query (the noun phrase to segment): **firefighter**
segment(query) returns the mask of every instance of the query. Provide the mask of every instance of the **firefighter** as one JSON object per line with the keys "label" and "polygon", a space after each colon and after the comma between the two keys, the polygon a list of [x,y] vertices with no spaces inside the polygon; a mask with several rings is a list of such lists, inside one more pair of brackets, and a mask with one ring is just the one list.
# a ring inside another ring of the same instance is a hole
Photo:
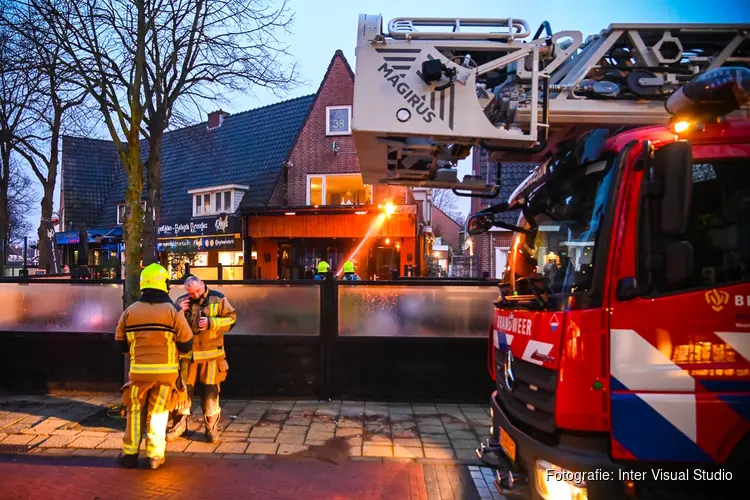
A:
{"label": "firefighter", "polygon": [[208,441],[215,443],[218,439],[218,426],[221,410],[219,402],[220,383],[226,380],[228,368],[224,347],[224,334],[234,328],[236,320],[236,311],[222,293],[209,289],[198,277],[190,276],[183,282],[187,293],[176,300],[176,304],[185,314],[195,336],[192,357],[185,382],[187,387],[187,403],[173,413],[173,425],[167,436],[167,441],[174,441],[186,431],[196,382],[200,382],[202,387],[201,404],[205,426],[205,434]]}
{"label": "firefighter", "polygon": [[124,405],[127,418],[122,450],[119,460],[120,465],[127,468],[136,468],[142,434],[142,425],[147,427],[147,437],[146,454],[149,459],[151,469],[156,469],[165,462],[166,442],[165,438],[169,414],[172,408],[175,386],[179,373],[178,352],[186,353],[191,351],[193,334],[183,314],[175,308],[168,295],[169,283],[169,272],[159,264],[151,264],[142,270],[140,278],[141,298],[123,312],[116,327],[115,339],[124,353],[130,353],[130,363],[128,381],[122,388]]}
{"label": "firefighter", "polygon": [[354,264],[350,261],[346,261],[343,267],[344,276],[343,274],[342,279],[344,280],[360,280],[359,276],[355,272]]}
{"label": "firefighter", "polygon": [[317,273],[314,277],[315,280],[324,280],[326,276],[325,275],[329,272],[330,268],[329,264],[325,261],[321,261],[318,265],[317,269]]}

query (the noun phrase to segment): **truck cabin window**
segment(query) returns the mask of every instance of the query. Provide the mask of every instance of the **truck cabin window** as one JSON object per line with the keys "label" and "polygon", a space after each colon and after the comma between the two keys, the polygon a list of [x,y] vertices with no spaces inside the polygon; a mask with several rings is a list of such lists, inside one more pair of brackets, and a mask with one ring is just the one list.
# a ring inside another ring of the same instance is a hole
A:
{"label": "truck cabin window", "polygon": [[[549,186],[543,186],[535,191],[542,194],[529,202],[529,214],[538,227],[537,231],[526,234],[516,233],[512,242],[511,253],[504,281],[511,285],[511,289],[521,295],[529,294],[528,278],[546,277],[549,281],[549,293],[566,295],[589,290],[592,285],[593,267],[597,244],[602,232],[601,223],[606,209],[610,201],[616,172],[612,160],[599,160],[584,166],[575,166],[571,175],[554,179]],[[533,226],[522,214],[518,226],[526,228]]]}
{"label": "truck cabin window", "polygon": [[750,281],[750,158],[722,160],[695,160],[693,167],[693,189],[687,233],[683,238],[693,246],[693,270],[691,278],[686,282],[679,285],[671,285],[657,276],[653,283],[656,293],[666,293],[684,290],[713,287]]}

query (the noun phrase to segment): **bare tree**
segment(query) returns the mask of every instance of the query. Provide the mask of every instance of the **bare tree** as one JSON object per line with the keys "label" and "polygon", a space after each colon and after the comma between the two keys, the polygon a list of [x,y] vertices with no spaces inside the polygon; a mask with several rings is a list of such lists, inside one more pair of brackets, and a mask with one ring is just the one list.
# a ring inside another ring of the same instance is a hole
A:
{"label": "bare tree", "polygon": [[457,196],[451,191],[446,189],[433,189],[431,192],[432,204],[448,216],[461,225],[462,225],[465,218],[459,209]]}
{"label": "bare tree", "polygon": [[8,195],[8,220],[9,218],[7,241],[12,244],[17,244],[21,242],[23,238],[29,235],[33,226],[27,217],[28,213],[33,210],[34,205],[38,202],[38,196],[34,189],[33,181],[21,167],[12,158],[11,162]]}
{"label": "bare tree", "polygon": [[37,231],[39,240],[39,266],[49,272],[57,273],[59,269],[51,269],[57,261],[52,256],[53,247],[47,235],[53,225],[51,221],[54,208],[54,191],[57,182],[60,142],[64,119],[71,109],[83,102],[85,93],[79,86],[70,83],[72,75],[62,74],[66,67],[61,62],[61,50],[47,29],[39,29],[44,25],[36,16],[20,15],[17,10],[7,9],[0,18],[0,26],[13,33],[19,40],[20,51],[18,61],[20,68],[33,77],[37,84],[29,104],[33,122],[32,133],[18,138],[17,152],[26,160],[42,186],[41,213],[39,226]]}
{"label": "bare tree", "polygon": [[141,159],[140,138],[143,121],[143,84],[145,69],[148,0],[19,0],[18,15],[37,27],[48,42],[44,47],[47,57],[57,58],[58,74],[63,76],[65,83],[77,86],[96,103],[126,173],[127,185],[125,196],[125,219],[123,227],[126,266],[125,279],[125,304],[133,303],[138,297],[141,256],[142,214],[140,201],[143,189],[144,165]]}
{"label": "bare tree", "polygon": [[144,262],[156,261],[156,232],[161,216],[160,200],[162,196],[161,175],[162,158],[161,153],[163,136],[178,108],[192,105],[200,111],[204,102],[221,100],[225,91],[246,91],[256,87],[269,88],[277,93],[287,90],[296,83],[296,69],[294,65],[287,67],[284,60],[289,54],[277,37],[279,31],[287,31],[294,17],[288,12],[286,0],[281,1],[277,8],[273,0],[155,0],[147,3],[146,63],[143,84],[145,103],[144,128],[143,133],[149,145],[146,162],[147,188],[146,225],[144,229]]}
{"label": "bare tree", "polygon": [[[0,94],[0,239],[6,239],[9,234],[9,191],[11,183],[11,164],[13,152],[17,150],[19,143],[19,138],[28,134],[31,126],[29,104],[36,87],[36,83],[28,73],[19,68],[17,63],[18,49],[17,40],[11,32],[0,27]],[[6,256],[2,254],[4,245],[0,245],[0,271],[6,260]],[[6,10],[4,3],[0,9],[0,16]]]}

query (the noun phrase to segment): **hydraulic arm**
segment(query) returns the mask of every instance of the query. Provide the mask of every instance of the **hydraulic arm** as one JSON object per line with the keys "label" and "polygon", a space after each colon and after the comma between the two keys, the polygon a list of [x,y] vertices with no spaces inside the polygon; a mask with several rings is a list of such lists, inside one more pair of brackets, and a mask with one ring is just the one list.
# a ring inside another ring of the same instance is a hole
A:
{"label": "hydraulic arm", "polygon": [[469,155],[473,146],[480,146],[495,153],[495,159],[517,157],[529,159],[575,127],[605,125],[640,126],[667,122],[671,117],[665,109],[665,100],[698,74],[723,66],[750,66],[750,25],[670,24],[613,24],[599,34],[584,39],[580,31],[553,32],[546,21],[533,34],[525,20],[509,18],[399,18],[391,20],[384,32],[380,15],[361,15],[359,21],[354,102],[353,130],[364,182],[456,189],[482,195],[496,191],[496,183],[471,176],[458,180],[455,164]]}

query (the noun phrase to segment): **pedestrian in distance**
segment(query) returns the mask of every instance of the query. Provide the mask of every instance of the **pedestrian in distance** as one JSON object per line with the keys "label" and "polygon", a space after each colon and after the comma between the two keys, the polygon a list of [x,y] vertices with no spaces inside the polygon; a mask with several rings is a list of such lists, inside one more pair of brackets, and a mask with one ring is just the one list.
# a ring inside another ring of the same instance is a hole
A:
{"label": "pedestrian in distance", "polygon": [[121,466],[128,468],[136,468],[142,436],[142,426],[147,428],[146,455],[149,459],[150,469],[157,469],[165,462],[166,436],[169,415],[175,398],[176,383],[179,376],[178,353],[190,353],[193,342],[193,334],[183,314],[175,308],[168,294],[170,276],[165,268],[157,264],[151,264],[142,270],[140,278],[141,298],[122,312],[116,327],[115,338],[123,353],[129,353],[130,359],[128,381],[122,388],[123,402],[126,412],[126,427],[123,437],[122,452],[118,459]]}
{"label": "pedestrian in distance", "polygon": [[185,382],[187,390],[187,403],[172,414],[173,425],[167,436],[167,441],[173,441],[187,431],[196,381],[201,383],[201,406],[204,418],[206,439],[211,442],[217,442],[219,437],[218,423],[220,419],[221,410],[219,402],[220,384],[226,380],[228,368],[224,346],[224,334],[233,329],[236,321],[236,312],[228,300],[222,293],[211,289],[196,276],[188,276],[183,283],[187,293],[177,299],[176,304],[179,310],[183,311],[194,335],[193,349],[188,364],[188,374]]}

